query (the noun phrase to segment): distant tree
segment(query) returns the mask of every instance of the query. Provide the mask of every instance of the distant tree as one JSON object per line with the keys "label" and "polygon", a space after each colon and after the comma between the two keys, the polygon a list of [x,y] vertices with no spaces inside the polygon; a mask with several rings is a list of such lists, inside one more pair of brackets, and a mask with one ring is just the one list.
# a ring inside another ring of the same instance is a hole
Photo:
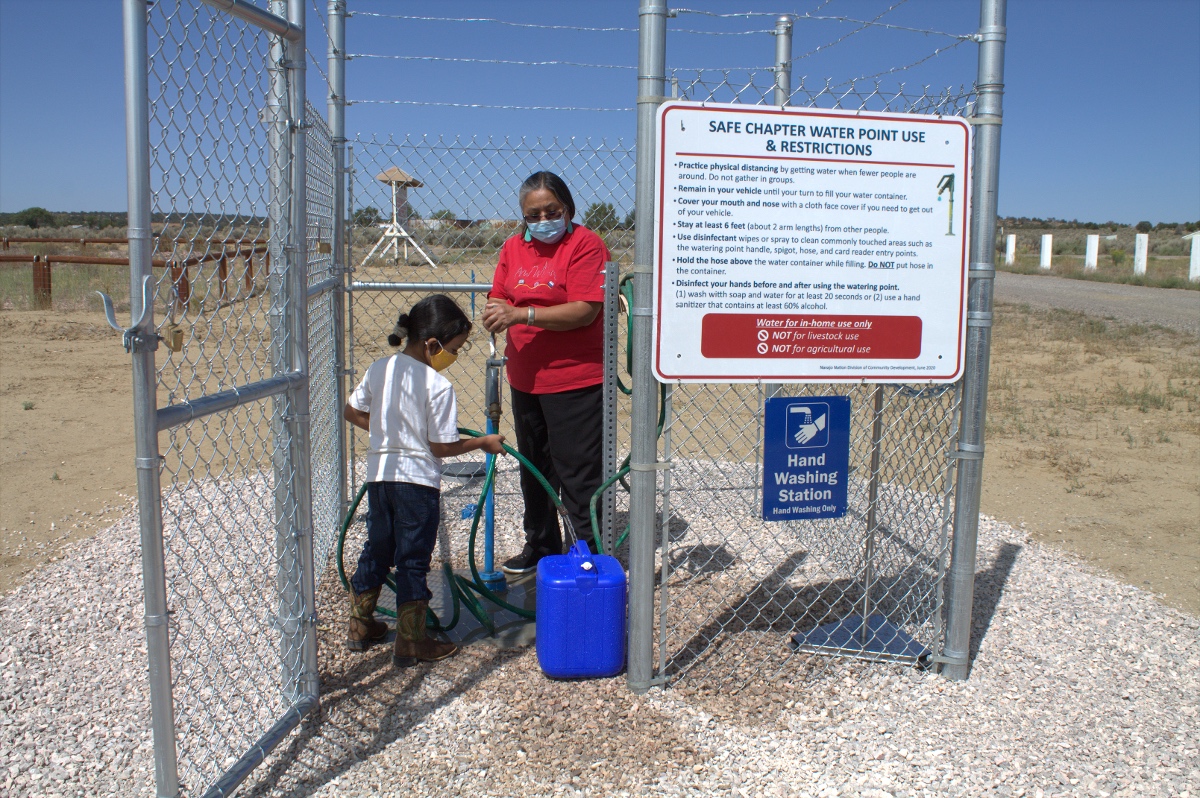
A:
{"label": "distant tree", "polygon": [[54,214],[41,207],[31,207],[18,212],[14,217],[14,223],[32,228],[47,227],[55,226],[56,222],[56,218]]}
{"label": "distant tree", "polygon": [[609,202],[592,203],[584,213],[583,223],[587,228],[597,231],[608,231],[618,227],[618,218],[614,206]]}
{"label": "distant tree", "polygon": [[383,221],[383,215],[378,209],[372,206],[366,206],[355,211],[352,215],[352,221],[355,226],[360,227],[372,227],[377,225]]}
{"label": "distant tree", "polygon": [[456,214],[452,211],[447,209],[440,209],[431,213],[429,218],[432,219],[446,221],[455,221],[457,218]]}
{"label": "distant tree", "polygon": [[631,208],[624,218],[621,226],[627,229],[634,229],[636,221],[636,209]]}
{"label": "distant tree", "polygon": [[1140,233],[1149,233],[1152,229],[1152,224],[1148,221],[1141,221],[1137,223],[1135,229]]}

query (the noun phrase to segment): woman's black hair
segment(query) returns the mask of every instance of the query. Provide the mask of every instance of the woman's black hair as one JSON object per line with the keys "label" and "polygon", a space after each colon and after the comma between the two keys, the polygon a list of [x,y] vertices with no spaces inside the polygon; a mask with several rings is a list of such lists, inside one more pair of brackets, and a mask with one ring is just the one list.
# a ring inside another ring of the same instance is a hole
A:
{"label": "woman's black hair", "polygon": [[435,294],[418,301],[408,313],[401,313],[392,332],[388,337],[388,343],[394,347],[400,346],[404,338],[423,342],[433,337],[444,344],[471,330],[472,324],[460,307],[447,295]]}
{"label": "woman's black hair", "polygon": [[519,205],[523,205],[524,200],[531,191],[542,189],[548,189],[567,210],[566,217],[568,221],[574,218],[576,211],[575,204],[571,192],[560,176],[548,171],[539,171],[529,176],[520,187],[518,197]]}

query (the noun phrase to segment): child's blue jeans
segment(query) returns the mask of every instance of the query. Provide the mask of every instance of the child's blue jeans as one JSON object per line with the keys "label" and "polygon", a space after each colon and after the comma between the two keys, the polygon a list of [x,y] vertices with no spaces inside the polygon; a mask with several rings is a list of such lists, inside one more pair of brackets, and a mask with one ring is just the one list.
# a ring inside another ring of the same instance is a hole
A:
{"label": "child's blue jeans", "polygon": [[395,567],[396,598],[397,606],[410,601],[429,600],[431,595],[426,582],[439,524],[440,491],[433,487],[401,482],[369,482],[367,486],[368,505],[367,524],[368,537],[350,585],[359,594],[383,585],[390,568]]}

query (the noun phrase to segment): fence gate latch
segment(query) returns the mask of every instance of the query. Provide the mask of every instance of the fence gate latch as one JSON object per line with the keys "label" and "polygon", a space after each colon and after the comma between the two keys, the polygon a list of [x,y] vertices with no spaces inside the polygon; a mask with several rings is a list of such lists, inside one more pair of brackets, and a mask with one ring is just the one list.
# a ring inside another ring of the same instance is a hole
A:
{"label": "fence gate latch", "polygon": [[141,330],[140,326],[146,318],[152,305],[154,291],[150,276],[144,276],[142,286],[142,310],[138,319],[128,328],[123,328],[117,323],[112,298],[104,292],[97,292],[102,300],[107,321],[112,328],[123,333],[122,342],[126,351],[132,353],[157,350],[161,337],[155,333]]}

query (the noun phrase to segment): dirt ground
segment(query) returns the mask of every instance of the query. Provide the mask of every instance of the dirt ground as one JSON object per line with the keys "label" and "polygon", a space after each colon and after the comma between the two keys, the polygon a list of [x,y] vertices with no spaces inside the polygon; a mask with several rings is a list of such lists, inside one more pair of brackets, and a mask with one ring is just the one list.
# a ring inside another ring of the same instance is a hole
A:
{"label": "dirt ground", "polygon": [[[982,511],[1025,527],[1033,538],[1054,543],[1130,583],[1158,592],[1167,603],[1200,614],[1200,347],[1195,338],[1159,329],[1124,326],[1068,312],[999,306],[995,331]],[[8,592],[40,564],[57,557],[64,547],[109,525],[106,517],[134,494],[130,363],[118,337],[97,313],[5,311],[0,312],[0,591]]]}
{"label": "dirt ground", "polygon": [[1195,337],[1158,328],[1120,324],[1062,310],[1033,310],[1027,306],[999,305],[996,311],[989,389],[982,511],[1012,523],[1024,523],[1034,538],[1060,546],[1128,582],[1163,595],[1170,604],[1200,613],[1200,344]]}

